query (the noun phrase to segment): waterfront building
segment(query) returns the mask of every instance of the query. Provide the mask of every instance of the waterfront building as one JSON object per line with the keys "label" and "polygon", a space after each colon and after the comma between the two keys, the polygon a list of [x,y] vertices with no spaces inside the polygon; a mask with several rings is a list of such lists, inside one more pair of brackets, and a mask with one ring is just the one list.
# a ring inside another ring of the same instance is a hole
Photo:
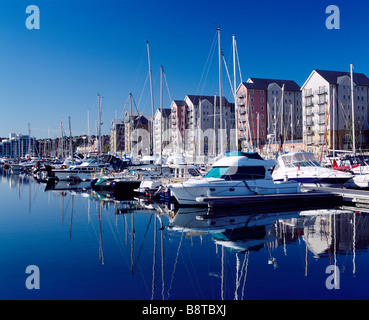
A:
{"label": "waterfront building", "polygon": [[151,129],[152,123],[152,117],[147,115],[133,115],[125,117],[124,136],[124,153],[127,155],[139,156],[146,155],[150,155],[151,151],[151,146],[152,140],[150,136]]}
{"label": "waterfront building", "polygon": [[11,132],[8,139],[3,139],[0,143],[0,157],[17,158],[24,157],[27,155],[33,155],[30,153],[34,152],[35,143],[35,139],[31,138],[27,135],[16,134]]}
{"label": "waterfront building", "polygon": [[368,143],[368,135],[369,131],[367,115],[369,110],[368,106],[369,88],[369,78],[361,73],[353,73],[353,97],[354,105],[352,109],[351,88],[351,79],[350,72],[343,72],[323,70],[313,70],[301,88],[303,95],[303,141],[306,151],[313,152],[317,155],[323,150],[345,150],[352,151],[352,112],[354,112],[356,147],[357,149],[364,148]]}
{"label": "waterfront building", "polygon": [[282,138],[284,140],[297,140],[302,138],[302,99],[300,87],[294,80],[282,80],[258,78],[249,78],[246,82],[242,82],[238,87],[237,91],[238,117],[238,138],[242,150],[247,149],[249,145],[259,148],[263,144],[267,142],[268,135],[275,138],[274,143]]}
{"label": "waterfront building", "polygon": [[[224,152],[234,148],[234,135],[233,135],[235,124],[234,117],[234,104],[229,102],[225,97],[222,97],[222,117],[220,117],[220,97],[212,96],[187,95],[183,101],[174,100],[171,105],[172,123],[172,143],[172,148],[178,147],[181,152],[185,153],[189,161],[194,161],[195,157],[200,158],[211,155],[216,155],[223,151]],[[223,135],[223,142],[220,141]],[[223,123],[219,123],[221,118]],[[221,133],[221,127],[223,132]]]}
{"label": "waterfront building", "polygon": [[153,136],[154,146],[154,155],[158,156],[162,151],[162,154],[169,154],[169,152],[166,148],[170,141],[171,133],[170,134],[171,128],[171,108],[163,108],[162,111],[158,108],[156,112],[154,118]]}
{"label": "waterfront building", "polygon": [[186,104],[184,100],[173,100],[170,107],[171,111],[171,122],[170,124],[171,128],[170,147],[165,149],[167,149],[169,153],[174,153],[178,154],[181,153],[185,153],[185,133],[187,118],[187,108]]}
{"label": "waterfront building", "polygon": [[110,150],[111,154],[121,154],[124,152],[125,140],[125,124],[123,120],[121,119],[113,119],[111,123],[110,138]]}

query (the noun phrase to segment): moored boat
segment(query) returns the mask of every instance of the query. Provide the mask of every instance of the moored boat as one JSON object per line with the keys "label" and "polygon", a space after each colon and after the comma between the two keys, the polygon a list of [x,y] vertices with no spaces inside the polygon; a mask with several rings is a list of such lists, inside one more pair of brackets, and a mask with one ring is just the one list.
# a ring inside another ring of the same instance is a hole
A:
{"label": "moored boat", "polygon": [[335,170],[321,166],[315,159],[313,154],[308,152],[293,152],[291,153],[285,154],[278,156],[278,164],[274,169],[272,175],[274,181],[282,181],[291,180],[296,181],[305,185],[341,187],[354,176],[352,174]]}
{"label": "moored boat", "polygon": [[301,191],[298,183],[293,181],[285,182],[274,182],[269,170],[277,164],[274,160],[264,160],[259,154],[255,153],[232,152],[226,154],[226,156],[215,162],[205,176],[199,179],[190,179],[184,182],[172,183],[167,186],[180,205],[203,205],[207,202],[195,201],[197,197],[213,196],[224,197],[244,196],[251,195],[298,193]]}

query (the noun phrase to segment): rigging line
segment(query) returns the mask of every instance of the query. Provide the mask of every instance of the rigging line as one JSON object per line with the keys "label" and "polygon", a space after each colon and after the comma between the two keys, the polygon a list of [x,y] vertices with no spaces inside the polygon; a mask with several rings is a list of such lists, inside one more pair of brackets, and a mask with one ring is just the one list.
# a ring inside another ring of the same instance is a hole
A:
{"label": "rigging line", "polygon": [[230,85],[232,93],[233,96],[236,101],[236,94],[233,90],[233,88],[231,80],[228,69],[225,59],[223,52],[222,53],[223,60],[225,67],[226,71]]}
{"label": "rigging line", "polygon": [[133,87],[130,91],[133,91],[135,88],[137,84],[139,75],[142,67],[143,62],[146,56],[146,47],[144,47],[142,57],[141,55],[141,60],[138,67],[136,71],[136,78],[134,82]]}
{"label": "rigging line", "polygon": [[235,40],[235,48],[237,61],[239,72],[241,84],[243,82],[242,77],[241,68],[239,58],[237,46],[236,39]]}
{"label": "rigging line", "polygon": [[[206,75],[203,86],[202,87],[201,92],[202,94],[205,84],[209,71],[211,63],[211,62],[213,59],[214,54],[216,45],[217,36],[217,32],[216,30],[214,37],[210,50],[204,67],[202,73],[198,86],[196,90],[196,95],[198,94],[204,75],[206,68],[207,70]],[[210,58],[210,63],[209,61]]]}
{"label": "rigging line", "polygon": [[169,299],[170,295],[170,290],[171,290],[175,272],[178,261],[179,254],[182,243],[184,236],[184,231],[182,231],[181,236],[181,238],[178,247],[176,257],[174,263],[173,270],[169,286],[167,293],[167,299]]}
{"label": "rigging line", "polygon": [[170,102],[172,101],[170,92],[166,76],[165,72],[163,72],[166,85],[166,87],[167,89]]}
{"label": "rigging line", "polygon": [[135,263],[134,262],[133,269],[134,269],[137,264],[139,260],[143,245],[148,231],[152,220],[153,214],[152,214],[149,221],[145,232],[139,249],[138,252]]}
{"label": "rigging line", "polygon": [[143,94],[146,87],[147,82],[149,77],[149,73],[148,71],[146,78],[143,89],[142,89],[140,97],[138,103],[140,105]]}

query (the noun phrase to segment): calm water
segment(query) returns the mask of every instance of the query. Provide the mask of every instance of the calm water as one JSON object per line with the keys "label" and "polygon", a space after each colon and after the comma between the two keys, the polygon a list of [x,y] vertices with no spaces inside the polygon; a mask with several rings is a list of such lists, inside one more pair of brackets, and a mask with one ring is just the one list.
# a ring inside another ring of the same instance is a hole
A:
{"label": "calm water", "polygon": [[[147,209],[134,202],[108,201],[88,190],[61,190],[45,191],[45,184],[38,184],[30,176],[12,175],[2,172],[0,179],[0,299],[136,299],[140,300],[217,299],[369,299],[369,217],[367,213],[340,209],[257,214],[228,213],[211,219],[200,219],[208,212],[203,209],[183,209],[172,211],[165,208]],[[28,265],[38,266],[40,274],[40,289],[28,290],[24,282],[29,275],[25,271]],[[326,279],[331,275],[325,272],[329,265],[337,266],[337,289],[326,288]]]}

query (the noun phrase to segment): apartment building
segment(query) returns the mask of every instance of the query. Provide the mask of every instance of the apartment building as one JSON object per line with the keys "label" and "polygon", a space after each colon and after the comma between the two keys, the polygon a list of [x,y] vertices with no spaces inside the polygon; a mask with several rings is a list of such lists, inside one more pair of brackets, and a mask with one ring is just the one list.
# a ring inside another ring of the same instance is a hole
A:
{"label": "apartment building", "polygon": [[31,138],[27,135],[18,135],[14,133],[10,133],[8,139],[3,139],[0,143],[0,156],[3,157],[15,158],[24,157],[27,155],[31,155],[34,151],[35,147],[35,139],[31,137]]}
{"label": "apartment building", "polygon": [[[322,150],[352,150],[352,124],[354,121],[356,146],[357,149],[363,148],[367,145],[369,132],[367,114],[368,116],[369,78],[361,73],[353,73],[353,86],[354,106],[352,106],[351,92],[351,79],[350,72],[343,72],[323,70],[313,70],[301,88],[303,95],[303,141],[305,150],[319,154]],[[352,119],[352,110],[354,113],[354,119]]]}
{"label": "apartment building", "polygon": [[260,146],[266,142],[268,135],[274,136],[278,141],[281,135],[284,140],[302,139],[302,97],[299,85],[295,81],[289,80],[284,80],[257,78],[249,78],[247,81],[240,84],[237,90],[238,102],[238,137],[242,149],[247,148],[249,143],[254,146]]}
{"label": "apartment building", "polygon": [[171,136],[171,108],[163,108],[162,111],[158,108],[154,116],[154,125],[153,129],[154,143],[154,155],[160,155],[160,153],[165,154],[169,154],[169,150],[167,149],[167,145],[169,144]]}
{"label": "apartment building", "polygon": [[110,138],[110,152],[113,154],[121,154],[124,152],[125,142],[125,125],[123,120],[121,119],[113,119],[111,123]]}
{"label": "apartment building", "polygon": [[172,136],[173,146],[185,153],[187,157],[192,158],[218,154],[234,148],[234,135],[232,133],[235,126],[234,113],[234,104],[229,102],[225,97],[222,97],[222,118],[220,115],[220,98],[216,96],[208,96],[186,95],[185,99],[181,101],[176,100],[172,102],[171,108],[172,116]]}

